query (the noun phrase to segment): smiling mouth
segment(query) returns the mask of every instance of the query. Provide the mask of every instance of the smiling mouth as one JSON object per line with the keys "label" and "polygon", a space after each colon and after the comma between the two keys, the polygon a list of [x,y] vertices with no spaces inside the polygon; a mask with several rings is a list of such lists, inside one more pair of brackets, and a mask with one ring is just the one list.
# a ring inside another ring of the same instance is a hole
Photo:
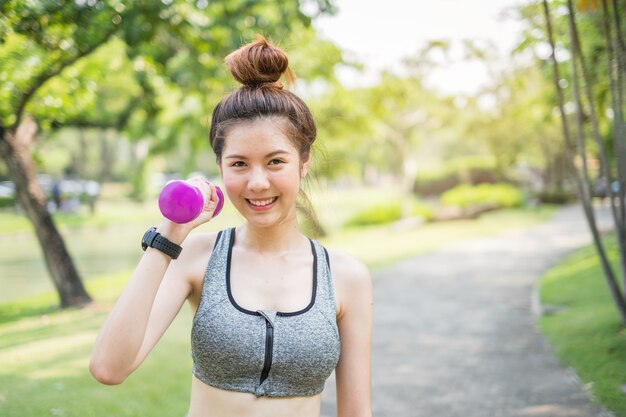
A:
{"label": "smiling mouth", "polygon": [[265,207],[270,205],[274,203],[277,199],[277,196],[273,198],[266,199],[260,200],[254,200],[246,199],[247,202],[251,205],[255,207]]}

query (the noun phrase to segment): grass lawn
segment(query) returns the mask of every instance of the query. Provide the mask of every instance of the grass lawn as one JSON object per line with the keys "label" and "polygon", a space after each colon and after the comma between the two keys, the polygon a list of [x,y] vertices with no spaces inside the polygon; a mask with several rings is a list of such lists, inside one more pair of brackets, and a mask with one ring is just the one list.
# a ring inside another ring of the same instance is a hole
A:
{"label": "grass lawn", "polygon": [[[89,281],[87,287],[97,300],[91,306],[78,310],[57,311],[55,295],[49,294],[0,305],[0,417],[51,416],[71,416],[75,417],[102,416],[184,416],[188,404],[191,369],[189,338],[191,314],[185,307],[141,368],[120,386],[112,387],[103,386],[93,380],[87,370],[90,351],[97,332],[112,304],[123,287],[130,272],[124,272]],[[326,245],[350,251],[363,260],[371,267],[376,268],[407,256],[431,250],[467,239],[527,227],[547,219],[554,212],[552,207],[535,210],[509,210],[487,214],[479,220],[425,225],[416,229],[396,230],[386,227],[376,227],[338,231],[323,241]],[[339,206],[352,204],[349,197],[333,196]]]}
{"label": "grass lawn", "polygon": [[[541,282],[540,295],[542,303],[565,308],[556,314],[541,317],[539,324],[540,328],[554,346],[555,352],[564,365],[573,367],[586,385],[590,387],[595,398],[620,417],[626,417],[626,394],[623,390],[626,386],[626,329],[621,323],[607,286],[594,248],[590,246],[572,254],[548,272]],[[615,270],[619,271],[617,259],[617,246],[613,236],[605,239]]]}
{"label": "grass lawn", "polygon": [[183,309],[167,333],[141,368],[122,385],[111,387],[98,384],[90,375],[87,369],[90,352],[99,327],[128,276],[124,274],[90,282],[88,286],[91,293],[98,294],[98,302],[84,309],[60,311],[50,307],[55,298],[45,295],[28,301],[0,305],[0,417],[15,417],[71,416],[78,417],[101,416],[184,416],[189,398],[189,384],[191,372],[191,361],[188,341],[191,317],[188,309]]}

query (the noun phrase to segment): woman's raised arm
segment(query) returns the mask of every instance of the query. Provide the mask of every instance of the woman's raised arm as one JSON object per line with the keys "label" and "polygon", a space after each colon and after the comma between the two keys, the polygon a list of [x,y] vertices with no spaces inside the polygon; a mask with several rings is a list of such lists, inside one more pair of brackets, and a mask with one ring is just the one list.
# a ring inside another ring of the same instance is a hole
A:
{"label": "woman's raised arm", "polygon": [[[183,250],[178,259],[173,260],[167,255],[149,246],[139,262],[128,283],[100,330],[94,346],[90,363],[90,371],[97,380],[105,384],[119,384],[140,365],[169,326],[192,291],[192,278],[203,271],[202,266],[198,267],[198,258],[206,254],[206,245],[199,242],[204,237],[192,236],[187,237],[193,228],[209,221],[218,201],[214,186],[200,184],[211,198],[207,200],[207,209],[194,221],[184,225],[177,225],[164,219],[157,231],[176,244],[182,244]],[[200,183],[200,178],[193,182]]]}

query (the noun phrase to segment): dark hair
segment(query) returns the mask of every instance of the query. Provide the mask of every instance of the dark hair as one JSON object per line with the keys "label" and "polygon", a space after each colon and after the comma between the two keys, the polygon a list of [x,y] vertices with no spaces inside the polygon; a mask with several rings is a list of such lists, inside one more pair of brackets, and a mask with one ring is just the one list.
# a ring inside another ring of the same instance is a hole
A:
{"label": "dark hair", "polygon": [[[245,45],[227,56],[225,60],[229,70],[233,76],[242,86],[228,95],[219,102],[213,111],[209,136],[211,145],[216,155],[217,160],[221,161],[225,138],[230,128],[240,123],[254,120],[263,117],[277,117],[282,123],[285,133],[298,151],[302,162],[309,159],[312,145],[316,138],[316,127],[311,113],[307,105],[296,95],[285,89],[280,81],[282,75],[288,83],[294,82],[295,77],[289,66],[287,55],[260,36],[256,41]],[[308,229],[314,236],[319,237],[325,234],[306,193],[301,190],[296,207],[304,214]]]}
{"label": "dark hair", "polygon": [[225,138],[230,127],[239,122],[252,120],[262,117],[279,117],[285,121],[286,134],[298,150],[302,161],[309,159],[311,147],[316,137],[316,127],[309,108],[300,98],[283,87],[279,80],[284,75],[287,82],[293,82],[294,76],[288,65],[288,57],[283,51],[273,46],[261,36],[254,42],[245,45],[227,56],[225,60],[229,70],[235,79],[243,85],[221,100],[213,111],[210,132],[210,142],[218,161],[221,160]]}

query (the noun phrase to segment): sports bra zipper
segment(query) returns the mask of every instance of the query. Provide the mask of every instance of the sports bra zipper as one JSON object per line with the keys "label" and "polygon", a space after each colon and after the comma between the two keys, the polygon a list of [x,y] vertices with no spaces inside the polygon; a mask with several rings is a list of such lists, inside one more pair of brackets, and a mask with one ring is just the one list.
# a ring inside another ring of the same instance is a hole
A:
{"label": "sports bra zipper", "polygon": [[265,355],[264,364],[261,375],[260,380],[260,385],[267,379],[272,364],[273,350],[273,337],[274,329],[272,324],[268,318],[264,317],[266,322],[266,328],[265,351]]}

